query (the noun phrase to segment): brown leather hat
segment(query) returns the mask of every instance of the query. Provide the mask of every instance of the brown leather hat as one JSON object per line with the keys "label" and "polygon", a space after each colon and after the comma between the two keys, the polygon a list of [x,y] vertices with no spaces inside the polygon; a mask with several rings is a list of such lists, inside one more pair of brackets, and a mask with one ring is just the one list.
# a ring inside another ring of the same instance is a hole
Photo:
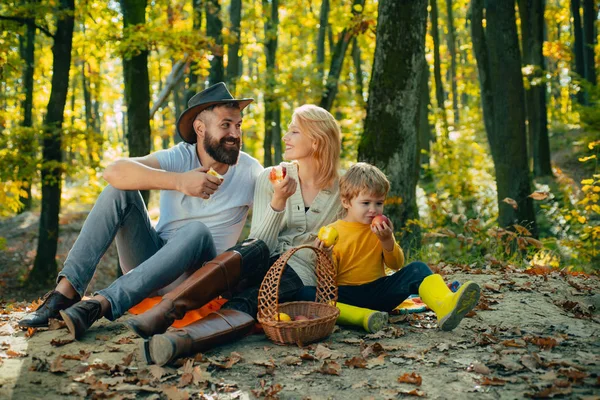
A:
{"label": "brown leather hat", "polygon": [[254,100],[253,98],[234,99],[223,82],[220,82],[212,86],[193,96],[188,102],[188,107],[180,116],[176,124],[178,133],[183,140],[191,144],[196,143],[196,134],[193,128],[193,121],[200,112],[209,107],[216,104],[226,103],[234,101],[239,103],[240,111],[242,110]]}

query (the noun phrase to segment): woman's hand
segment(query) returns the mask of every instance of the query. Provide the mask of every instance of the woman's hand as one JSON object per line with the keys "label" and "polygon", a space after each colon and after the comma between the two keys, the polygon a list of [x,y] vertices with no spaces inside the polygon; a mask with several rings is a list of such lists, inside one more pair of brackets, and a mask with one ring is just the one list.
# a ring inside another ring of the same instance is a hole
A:
{"label": "woman's hand", "polygon": [[382,244],[382,245],[386,251],[392,251],[394,247],[395,241],[393,234],[393,225],[390,220],[389,225],[385,222],[382,222],[378,224],[372,224],[371,227],[372,232],[376,235]]}
{"label": "woman's hand", "polygon": [[332,245],[328,247],[318,238],[316,238],[313,244],[313,247],[315,247],[325,252],[330,259],[332,258],[332,255],[333,245]]}
{"label": "woman's hand", "polygon": [[292,196],[295,192],[297,188],[297,181],[291,177],[288,173],[283,180],[279,182],[272,183],[274,190],[273,199],[272,197],[271,206],[274,211],[282,211],[285,209],[285,205],[288,198]]}

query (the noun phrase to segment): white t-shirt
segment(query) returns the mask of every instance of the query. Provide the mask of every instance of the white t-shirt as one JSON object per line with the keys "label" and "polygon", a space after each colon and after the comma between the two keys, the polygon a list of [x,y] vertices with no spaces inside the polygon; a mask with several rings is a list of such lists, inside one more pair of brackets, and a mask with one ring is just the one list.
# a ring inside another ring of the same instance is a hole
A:
{"label": "white t-shirt", "polygon": [[[215,193],[207,200],[201,198],[189,196],[174,190],[160,190],[160,217],[156,229],[163,240],[168,240],[175,231],[190,221],[199,221],[205,224],[212,234],[218,255],[236,244],[246,220],[249,209],[252,205],[256,179],[263,169],[258,161],[244,152],[240,152],[237,164],[230,166],[228,170],[223,176],[224,180]],[[183,142],[171,148],[159,151],[155,153],[162,169],[171,172],[185,172],[201,167],[196,151],[196,145]]]}

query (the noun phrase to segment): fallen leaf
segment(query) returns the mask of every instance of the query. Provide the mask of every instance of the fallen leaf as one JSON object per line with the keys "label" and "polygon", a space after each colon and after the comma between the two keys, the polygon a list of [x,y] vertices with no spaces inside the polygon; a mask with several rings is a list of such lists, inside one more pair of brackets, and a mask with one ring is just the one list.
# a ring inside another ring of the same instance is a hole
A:
{"label": "fallen leaf", "polygon": [[27,353],[15,351],[10,349],[5,352],[5,357],[3,358],[22,358],[27,357]]}
{"label": "fallen leaf", "polygon": [[226,357],[222,362],[214,360],[210,360],[211,365],[221,369],[231,369],[233,365],[237,363],[242,360],[242,358],[241,354],[236,352],[232,352],[229,357]]}
{"label": "fallen leaf", "polygon": [[418,386],[421,386],[422,382],[422,377],[414,372],[410,373],[406,373],[397,378],[398,383],[407,383],[414,384]]}
{"label": "fallen leaf", "polygon": [[364,358],[355,356],[349,360],[346,360],[344,364],[348,367],[353,368],[366,368],[367,366],[367,362]]}
{"label": "fallen leaf", "polygon": [[341,369],[341,365],[334,361],[329,361],[325,360],[319,370],[320,373],[327,375],[340,375]]}
{"label": "fallen leaf", "polygon": [[32,362],[29,368],[30,371],[43,372],[48,371],[50,366],[47,360],[39,358],[35,356],[32,357]]}
{"label": "fallen leaf", "polygon": [[80,350],[78,354],[74,355],[67,354],[63,354],[62,357],[65,359],[73,360],[86,361],[92,353],[88,352],[83,351],[85,350]]}
{"label": "fallen leaf", "polygon": [[524,338],[527,342],[531,343],[541,348],[542,349],[547,350],[551,349],[557,345],[558,343],[555,338],[535,337],[529,336]]}
{"label": "fallen leaf", "polygon": [[37,331],[37,328],[28,328],[26,334],[25,332],[25,337],[28,338],[32,337]]}
{"label": "fallen leaf", "polygon": [[485,283],[484,286],[484,288],[494,292],[499,293],[501,290],[501,285],[492,283]]}
{"label": "fallen leaf", "polygon": [[67,369],[63,364],[63,360],[62,356],[58,355],[51,364],[50,367],[50,372],[55,373],[63,373],[67,371]]}
{"label": "fallen leaf", "polygon": [[377,342],[370,345],[365,346],[365,348],[361,350],[361,354],[365,360],[368,356],[373,355],[378,355],[385,351],[384,350],[383,346],[379,343]]}
{"label": "fallen leaf", "polygon": [[526,396],[534,398],[549,398],[553,397],[557,395],[567,395],[571,394],[572,390],[570,387],[566,388],[560,388],[554,385],[553,385],[534,393],[525,393]]}
{"label": "fallen leaf", "polygon": [[480,383],[482,384],[480,385],[500,386],[502,386],[506,384],[506,381],[496,377],[492,377],[491,379],[487,377],[483,377],[483,378]]}
{"label": "fallen leaf", "polygon": [[122,359],[122,362],[124,366],[129,366],[131,363],[135,355],[135,352],[131,352]]}
{"label": "fallen leaf", "polygon": [[151,365],[148,369],[155,380],[160,380],[161,377],[167,373],[167,371],[163,368],[161,366],[155,365]]}
{"label": "fallen leaf", "polygon": [[490,369],[484,364],[476,362],[470,365],[467,369],[468,372],[473,372],[484,375],[487,375],[491,373]]}
{"label": "fallen leaf", "polygon": [[283,363],[285,365],[300,365],[302,364],[302,360],[300,357],[294,356],[289,355],[284,358]]}
{"label": "fallen leaf", "polygon": [[321,360],[324,360],[331,357],[332,354],[332,350],[320,344],[318,344],[316,349],[315,350],[315,357],[316,357]]}
{"label": "fallen leaf", "polygon": [[566,376],[570,380],[574,382],[576,382],[582,380],[588,376],[588,374],[574,369],[559,369],[558,374],[561,375]]}
{"label": "fallen leaf", "polygon": [[106,341],[110,340],[110,336],[108,335],[96,335],[95,339],[97,340]]}
{"label": "fallen leaf", "polygon": [[163,392],[167,397],[170,400],[187,400],[190,398],[190,394],[187,391],[183,390],[179,390],[177,387],[173,386],[163,386],[162,388]]}
{"label": "fallen leaf", "polygon": [[60,347],[70,343],[74,342],[74,339],[52,339],[50,342],[51,345],[55,347]]}
{"label": "fallen leaf", "polygon": [[368,363],[367,368],[370,369],[371,369],[376,366],[385,364],[385,358],[386,354],[381,354],[381,355],[375,358],[372,358],[368,360],[367,365]]}
{"label": "fallen leaf", "polygon": [[503,345],[507,347],[525,348],[527,345],[525,341],[520,339],[514,340],[516,339],[509,339],[511,340],[506,340],[502,342]]}
{"label": "fallen leaf", "polygon": [[423,397],[425,397],[425,392],[415,388],[416,389],[409,390],[403,389],[399,389],[398,392],[400,394],[412,396]]}
{"label": "fallen leaf", "polygon": [[132,344],[134,343],[132,339],[133,338],[127,337],[123,337],[115,342],[115,343],[120,344]]}

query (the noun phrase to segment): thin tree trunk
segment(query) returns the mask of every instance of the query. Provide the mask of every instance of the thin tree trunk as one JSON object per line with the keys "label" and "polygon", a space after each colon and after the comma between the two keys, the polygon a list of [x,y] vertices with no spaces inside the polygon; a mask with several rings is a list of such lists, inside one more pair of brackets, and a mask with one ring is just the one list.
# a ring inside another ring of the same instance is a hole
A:
{"label": "thin tree trunk", "polygon": [[549,140],[548,135],[546,101],[546,86],[544,82],[544,76],[546,67],[542,49],[543,45],[544,17],[544,0],[518,0],[519,10],[521,21],[523,60],[524,66],[533,66],[533,72],[525,78],[529,80],[529,87],[526,91],[526,104],[529,139],[529,153],[533,168],[534,177],[552,176]]}
{"label": "thin tree trunk", "polygon": [[[338,88],[338,84],[341,73],[346,52],[352,39],[356,33],[354,29],[346,28],[341,33],[332,56],[331,63],[323,95],[320,102],[320,106],[326,110],[330,110],[337,94]],[[362,9],[365,0],[353,0],[352,13],[355,14],[359,13],[355,7],[360,5],[362,13]]]}
{"label": "thin tree trunk", "polygon": [[431,15],[430,13],[431,21],[434,57],[434,75],[436,94],[436,99],[437,105],[440,110],[444,110],[444,92],[441,74],[441,62],[439,46],[440,45],[438,19],[437,0],[430,0],[431,10]]}
{"label": "thin tree trunk", "polygon": [[[185,103],[185,80],[181,79],[175,86],[172,91],[173,98],[174,112],[174,116],[175,122],[184,110],[186,108]],[[175,143],[178,143],[182,141],[181,137],[175,132],[174,139]],[[176,66],[176,61],[173,59],[171,59],[172,66]]]}
{"label": "thin tree trunk", "polygon": [[[386,212],[391,218],[397,232],[402,230],[410,219],[417,219],[416,191],[419,169],[418,142],[419,108],[422,78],[427,11],[427,0],[379,0],[378,12],[377,37],[364,132],[359,145],[358,154],[360,160],[368,161],[382,168],[390,180],[391,187],[386,206]],[[408,251],[419,244],[420,232],[412,226],[401,239],[402,247]]]}
{"label": "thin tree trunk", "polygon": [[[595,3],[598,0],[583,0],[583,23],[584,55],[584,71],[586,80],[592,85],[596,85],[595,54],[596,35],[595,24],[598,19],[598,12]],[[589,92],[588,95],[588,104],[590,103],[589,98]]]}
{"label": "thin tree trunk", "polygon": [[[482,0],[472,0],[473,22],[473,41],[479,70],[482,89],[484,104],[484,116],[486,120],[486,130],[495,167],[499,214],[498,221],[501,227],[510,227],[514,224],[520,224],[528,227],[533,234],[537,233],[532,199],[528,197],[531,192],[531,185],[527,157],[524,92],[521,68],[521,61],[516,24],[514,4],[500,0],[487,2],[486,13],[487,26],[484,35],[476,30],[481,29],[482,13]],[[517,210],[505,202],[506,197],[517,201]],[[487,61],[484,55],[486,51],[482,51],[483,44],[487,44]],[[485,106],[491,98],[492,105]]]}
{"label": "thin tree trunk", "polygon": [[[190,70],[188,78],[188,89],[185,96],[185,106],[191,98],[198,92],[204,89],[203,84],[198,82],[199,78],[197,71],[198,66],[197,63],[192,60],[192,64],[190,66]],[[192,0],[193,8],[193,31],[198,33],[201,29],[202,21],[202,10],[204,6],[204,0]],[[182,140],[177,133],[175,133],[175,141],[178,142]]]}
{"label": "thin tree trunk", "polygon": [[452,0],[446,0],[448,19],[448,46],[450,54],[450,74],[454,120],[453,122],[455,126],[459,124],[458,92],[457,87],[456,57],[455,34],[453,23],[454,22],[452,6]]}
{"label": "thin tree trunk", "polygon": [[[278,39],[279,11],[279,0],[263,0],[263,13],[266,17],[264,25],[265,40],[266,70],[266,89],[264,94],[265,104],[265,113],[264,120],[265,126],[264,145],[264,167],[270,166],[281,161],[281,140],[280,117],[280,102],[275,93],[275,89],[277,85],[276,76],[277,67],[276,58]],[[275,147],[275,154],[272,153]]]}
{"label": "thin tree trunk", "polygon": [[[150,108],[150,94],[148,64],[148,50],[142,50],[137,55],[123,59],[123,65],[125,89],[125,102],[127,106],[127,134],[130,157],[145,156],[151,152],[151,136],[149,116]],[[123,13],[124,28],[132,26],[145,24],[145,10],[148,0],[120,0]],[[148,204],[149,192],[143,190],[142,195],[146,204]]]}
{"label": "thin tree trunk", "polygon": [[325,41],[328,28],[329,4],[329,0],[322,0],[321,5],[319,20],[319,25],[317,43],[317,66],[318,72],[319,82],[323,82],[324,75],[325,53]]}
{"label": "thin tree trunk", "polygon": [[428,117],[429,112],[430,96],[429,88],[428,84],[429,80],[429,71],[425,58],[423,61],[424,68],[423,69],[420,87],[419,104],[419,110],[418,133],[419,144],[418,146],[420,155],[419,160],[420,165],[429,164],[430,144],[432,140],[431,129]]}
{"label": "thin tree trunk", "polygon": [[239,53],[240,50],[241,34],[240,28],[241,24],[241,18],[242,0],[231,0],[230,9],[230,14],[231,28],[230,33],[236,38],[235,42],[228,45],[227,81],[229,90],[235,95],[236,93],[236,89],[237,81],[241,75],[241,59]]}
{"label": "thin tree trunk", "polygon": [[[583,32],[580,9],[580,0],[571,0],[570,4],[571,6],[571,11],[573,18],[573,34],[574,38],[573,47],[573,51],[575,58],[575,72],[579,75],[580,79],[585,79],[584,43]],[[582,88],[577,95],[578,100],[580,104],[585,104],[585,96]]]}
{"label": "thin tree trunk", "polygon": [[[23,77],[23,85],[25,92],[25,97],[22,103],[23,119],[21,126],[26,127],[33,127],[33,121],[32,115],[33,101],[34,70],[35,60],[35,32],[36,30],[33,19],[29,19],[26,25],[26,32],[25,39],[21,39],[23,43],[21,50],[21,56],[24,62]],[[18,212],[21,213],[30,210],[32,205],[31,190],[33,171],[30,172],[27,163],[30,157],[25,157],[25,163],[19,169],[19,174],[21,175],[22,189],[26,192],[25,196],[20,196],[19,200],[23,205]],[[30,132],[24,132],[24,136],[19,144],[19,151],[22,156],[29,156],[34,158],[36,152],[33,138]]]}
{"label": "thin tree trunk", "polygon": [[363,90],[364,92],[363,83],[363,76],[360,45],[359,47],[357,38],[354,38],[352,45],[352,55],[355,71],[356,88],[356,92],[360,105],[364,105],[364,99]]}
{"label": "thin tree trunk", "polygon": [[206,0],[206,6],[207,36],[214,39],[215,45],[212,50],[212,54],[213,58],[210,62],[209,85],[213,85],[224,80],[223,53],[222,26],[222,22],[220,17],[221,7],[218,0]]}
{"label": "thin tree trunk", "polygon": [[37,250],[34,266],[29,275],[28,282],[32,284],[46,284],[52,281],[57,274],[56,253],[59,234],[59,217],[61,198],[62,165],[62,126],[64,119],[64,112],[68,91],[75,9],[74,0],[60,0],[58,5],[56,31],[52,50],[53,58],[52,87],[44,121],[43,156],[43,162],[41,170],[42,180],[42,201]]}

